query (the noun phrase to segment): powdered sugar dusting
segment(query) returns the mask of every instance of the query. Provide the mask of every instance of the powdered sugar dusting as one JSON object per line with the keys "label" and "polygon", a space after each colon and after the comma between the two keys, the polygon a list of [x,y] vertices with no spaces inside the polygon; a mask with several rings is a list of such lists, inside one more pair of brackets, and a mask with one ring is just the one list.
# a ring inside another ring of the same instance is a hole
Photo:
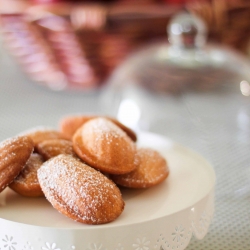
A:
{"label": "powdered sugar dusting", "polygon": [[137,150],[137,157],[139,158],[140,162],[139,166],[133,171],[127,174],[114,176],[112,177],[116,183],[127,187],[144,188],[153,186],[161,182],[168,177],[169,170],[165,158],[156,151],[152,149],[148,148],[141,148]]}
{"label": "powdered sugar dusting", "polygon": [[[17,152],[17,146],[18,148],[18,149],[27,148],[28,148],[28,139],[25,137],[20,136],[16,136],[16,137],[9,138],[1,142],[0,143],[0,157],[1,161],[0,168],[1,171],[1,166],[5,166],[5,163],[9,162],[11,160],[16,157],[18,157]],[[33,151],[27,150],[31,153]]]}
{"label": "powdered sugar dusting", "polygon": [[39,185],[38,179],[37,176],[37,171],[41,166],[43,164],[43,160],[41,156],[38,154],[35,153],[31,155],[26,164],[24,168],[15,180],[15,182],[18,182],[28,186]]}
{"label": "powdered sugar dusting", "polygon": [[60,155],[44,163],[38,171],[38,179],[47,199],[56,207],[60,207],[62,213],[82,222],[93,224],[99,224],[108,222],[114,220],[122,212],[124,204],[122,200],[120,191],[113,182],[99,172],[68,155]]}
{"label": "powdered sugar dusting", "polygon": [[105,172],[110,173],[118,174],[125,173],[132,171],[136,167],[135,163],[136,163],[135,159],[136,145],[128,135],[120,128],[108,119],[102,118],[97,118],[86,122],[73,138],[73,142],[74,144],[74,139],[79,141],[77,151],[78,155],[85,161],[92,166]]}
{"label": "powdered sugar dusting", "polygon": [[60,154],[68,154],[74,156],[76,156],[75,151],[74,153],[72,141],[67,140],[63,139],[49,139],[51,140],[46,140],[39,143],[38,144],[36,148],[37,150],[46,160],[51,158]]}
{"label": "powdered sugar dusting", "polygon": [[14,137],[8,138],[1,142],[0,143],[0,151],[1,153],[3,149],[4,150],[6,147],[11,148],[11,147],[14,148],[15,146],[16,141],[20,141],[18,142],[20,146],[23,146],[25,143],[25,138],[21,136],[16,136]]}
{"label": "powdered sugar dusting", "polygon": [[107,119],[103,118],[98,118],[91,120],[84,125],[86,125],[85,128],[89,128],[90,129],[92,133],[96,135],[95,139],[96,141],[100,141],[105,140],[105,141],[107,144],[111,144],[113,140],[116,140],[117,142],[116,138],[123,137],[128,138],[126,133],[116,125]]}
{"label": "powdered sugar dusting", "polygon": [[22,169],[25,165],[26,162],[30,156],[33,150],[33,144],[31,140],[27,137],[23,136],[16,136],[18,137],[9,138],[5,140],[0,143],[0,160],[1,158],[0,165],[0,191],[2,191],[8,184],[12,182]]}

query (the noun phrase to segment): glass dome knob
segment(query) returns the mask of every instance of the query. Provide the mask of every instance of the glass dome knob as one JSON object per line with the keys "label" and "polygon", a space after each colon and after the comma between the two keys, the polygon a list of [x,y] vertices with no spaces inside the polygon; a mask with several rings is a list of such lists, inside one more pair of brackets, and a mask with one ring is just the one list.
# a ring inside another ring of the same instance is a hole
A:
{"label": "glass dome knob", "polygon": [[207,31],[206,26],[203,21],[202,19],[187,12],[182,12],[173,17],[168,25],[167,30],[168,35],[170,44],[173,46],[181,48],[202,48],[206,42],[206,35]]}

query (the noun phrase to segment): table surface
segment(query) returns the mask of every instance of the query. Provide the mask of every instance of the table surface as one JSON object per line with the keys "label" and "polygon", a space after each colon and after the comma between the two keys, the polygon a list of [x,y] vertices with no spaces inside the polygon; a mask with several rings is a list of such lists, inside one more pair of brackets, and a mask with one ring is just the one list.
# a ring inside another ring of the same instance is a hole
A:
{"label": "table surface", "polygon": [[[187,250],[219,250],[223,249],[232,250],[250,250],[250,116],[250,97],[243,96],[238,90],[225,93],[201,94],[194,93],[182,94],[177,97],[169,96],[161,96],[153,101],[145,102],[141,116],[141,126],[148,130],[168,137],[186,146],[195,150],[206,158],[214,167],[217,179],[215,193],[215,215],[208,233],[203,240],[192,239]],[[104,110],[102,91],[89,93],[64,91],[60,92],[52,91],[36,84],[27,77],[13,59],[3,47],[1,42],[0,50],[0,140],[3,140],[29,128],[42,125],[57,127],[59,119],[66,114],[81,113],[110,114],[110,110]]]}

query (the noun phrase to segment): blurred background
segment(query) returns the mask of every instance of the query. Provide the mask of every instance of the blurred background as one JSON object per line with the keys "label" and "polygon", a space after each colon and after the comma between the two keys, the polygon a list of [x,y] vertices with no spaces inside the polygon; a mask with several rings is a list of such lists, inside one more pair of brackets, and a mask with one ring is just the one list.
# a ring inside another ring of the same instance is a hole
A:
{"label": "blurred background", "polygon": [[97,89],[104,84],[111,73],[126,57],[143,45],[154,42],[160,39],[167,39],[166,27],[171,17],[180,11],[184,9],[204,19],[208,32],[208,40],[231,47],[249,56],[250,46],[250,2],[246,0],[137,0],[104,0],[100,1],[88,0],[70,0],[66,1],[58,0],[0,0],[1,28],[4,42],[10,53],[15,56],[17,61],[25,72],[35,81],[56,90],[68,88],[87,90]]}
{"label": "blurred background", "polygon": [[[214,166],[217,178],[215,197],[215,215],[207,236],[201,242],[193,238],[187,250],[250,250],[250,204],[250,59],[250,0],[105,0],[101,1],[89,0],[0,0],[0,27],[1,31],[0,58],[0,139],[5,139],[31,127],[40,125],[57,126],[59,120],[64,114],[88,113],[112,115],[136,131],[144,130],[160,134],[197,151]],[[171,249],[167,245],[163,250]]]}

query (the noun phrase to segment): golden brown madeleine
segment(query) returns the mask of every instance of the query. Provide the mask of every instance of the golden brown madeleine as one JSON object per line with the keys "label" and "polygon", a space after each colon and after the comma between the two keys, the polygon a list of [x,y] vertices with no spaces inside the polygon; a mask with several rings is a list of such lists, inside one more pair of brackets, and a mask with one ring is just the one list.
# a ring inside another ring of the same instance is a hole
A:
{"label": "golden brown madeleine", "polygon": [[66,216],[78,222],[89,224],[101,224],[110,222],[116,219],[122,212],[124,208],[124,203],[119,188],[114,183],[101,173],[83,163],[70,155],[59,155],[45,162],[38,171],[38,178],[43,191],[46,197],[53,207]]}
{"label": "golden brown madeleine", "polygon": [[136,160],[136,145],[128,135],[120,128],[108,119],[104,118],[96,118],[90,120],[82,125],[73,136],[73,147],[77,155],[85,162],[91,166],[97,169],[106,173],[113,174],[122,174],[127,173],[133,171],[137,167],[138,163]]}
{"label": "golden brown madeleine", "polygon": [[63,139],[52,139],[50,140],[46,140],[41,142],[37,144],[36,149],[39,154],[42,155],[45,160],[47,160],[60,154],[68,154],[74,156],[76,156],[75,151],[74,153],[73,145],[72,141],[67,140]]}
{"label": "golden brown madeleine", "polygon": [[26,136],[18,136],[16,137],[10,138],[0,143],[0,192],[14,180],[24,167],[31,154],[32,153],[34,148],[34,144],[32,140],[28,137]]}
{"label": "golden brown madeleine", "polygon": [[78,128],[80,127],[86,122],[93,118],[96,118],[96,116],[92,115],[70,115],[63,117],[59,122],[59,131],[65,135],[68,139],[71,139]]}
{"label": "golden brown madeleine", "polygon": [[162,182],[168,177],[169,173],[169,169],[166,161],[164,157],[160,155],[157,151],[149,148],[141,148],[137,150],[140,163],[137,169],[127,174],[119,175],[111,175],[110,178],[117,184],[125,187],[136,188],[148,188],[156,185]]}
{"label": "golden brown madeleine", "polygon": [[123,124],[118,121],[117,119],[110,117],[105,116],[89,115],[70,115],[62,118],[59,123],[59,130],[69,139],[71,139],[78,128],[80,128],[83,124],[91,119],[97,118],[100,117],[108,119],[115,123],[118,126],[123,130],[124,130],[127,135],[134,141],[138,140],[137,139],[136,133],[132,130]]}
{"label": "golden brown madeleine", "polygon": [[37,177],[37,171],[43,163],[44,161],[41,155],[40,155],[36,153],[32,153],[30,157],[26,163],[24,168],[11,184],[9,186],[10,188],[19,194],[24,196],[31,197],[39,197],[44,196]]}
{"label": "golden brown madeleine", "polygon": [[108,119],[112,121],[113,122],[125,132],[135,143],[137,140],[137,136],[135,132],[120,122],[114,118],[109,117],[105,117]]}
{"label": "golden brown madeleine", "polygon": [[52,128],[41,126],[37,126],[39,127],[35,127],[21,133],[19,134],[22,135],[29,136],[33,141],[36,149],[37,144],[43,141],[51,139],[68,139],[62,133]]}

